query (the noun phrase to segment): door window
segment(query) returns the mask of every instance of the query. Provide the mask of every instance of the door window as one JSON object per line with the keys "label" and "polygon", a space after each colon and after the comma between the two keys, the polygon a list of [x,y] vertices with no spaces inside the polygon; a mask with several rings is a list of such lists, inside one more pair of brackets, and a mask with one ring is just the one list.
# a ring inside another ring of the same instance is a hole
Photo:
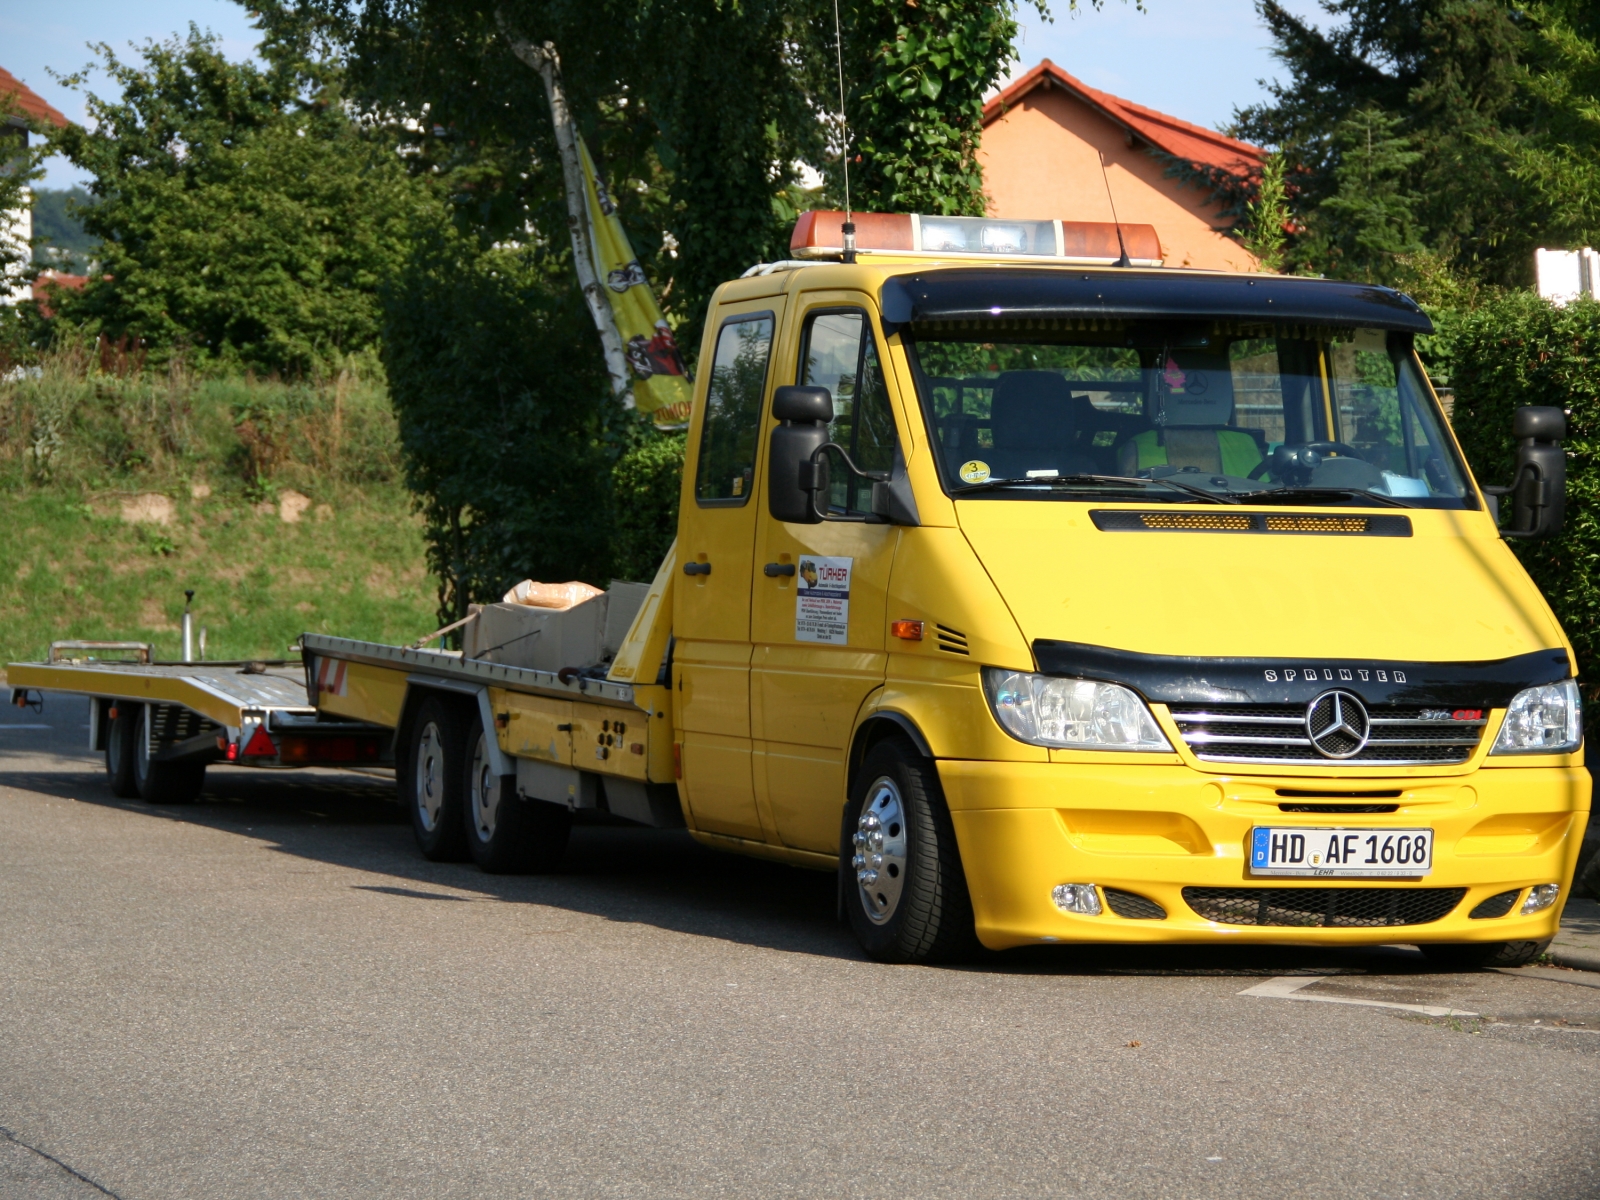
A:
{"label": "door window", "polygon": [[[844,448],[856,465],[866,471],[889,471],[893,462],[896,434],[881,364],[869,324],[860,309],[814,313],[806,323],[799,383],[827,387],[833,396],[834,418],[829,430],[830,441]],[[836,461],[832,475],[830,507],[843,512],[858,513],[870,511],[871,481],[854,476]]]}
{"label": "door window", "polygon": [[719,331],[707,393],[707,404],[696,476],[696,497],[698,504],[741,506],[747,502],[752,489],[761,407],[774,330],[774,316],[769,312],[732,317]]}

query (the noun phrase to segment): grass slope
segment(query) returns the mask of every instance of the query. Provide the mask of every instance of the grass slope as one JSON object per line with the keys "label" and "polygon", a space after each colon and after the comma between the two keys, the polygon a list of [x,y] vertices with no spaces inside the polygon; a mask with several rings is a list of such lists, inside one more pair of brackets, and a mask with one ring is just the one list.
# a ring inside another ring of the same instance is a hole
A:
{"label": "grass slope", "polygon": [[[62,355],[46,363],[42,375],[0,382],[0,492],[7,519],[0,523],[0,663],[42,657],[52,640],[72,638],[151,640],[159,657],[177,658],[185,588],[195,589],[195,626],[207,626],[207,658],[284,657],[293,638],[307,630],[385,641],[412,640],[435,627],[436,587],[426,571],[422,530],[401,480],[394,425],[385,390],[372,365],[356,363],[330,380],[294,385],[246,379],[195,381],[176,373],[154,379],[103,348],[100,357]],[[294,524],[282,520],[285,499],[292,510],[299,493],[309,501]]]}

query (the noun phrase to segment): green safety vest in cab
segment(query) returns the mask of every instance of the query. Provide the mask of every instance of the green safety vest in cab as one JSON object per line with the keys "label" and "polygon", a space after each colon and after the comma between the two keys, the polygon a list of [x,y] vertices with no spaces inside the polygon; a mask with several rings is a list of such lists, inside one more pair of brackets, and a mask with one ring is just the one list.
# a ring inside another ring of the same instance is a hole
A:
{"label": "green safety vest in cab", "polygon": [[1206,473],[1245,477],[1263,461],[1261,448],[1250,433],[1231,427],[1235,403],[1231,365],[1226,356],[1204,350],[1176,349],[1169,350],[1158,382],[1160,414],[1152,414],[1164,427],[1140,433],[1123,444],[1119,452],[1119,469],[1125,474],[1160,466],[1195,469]]}

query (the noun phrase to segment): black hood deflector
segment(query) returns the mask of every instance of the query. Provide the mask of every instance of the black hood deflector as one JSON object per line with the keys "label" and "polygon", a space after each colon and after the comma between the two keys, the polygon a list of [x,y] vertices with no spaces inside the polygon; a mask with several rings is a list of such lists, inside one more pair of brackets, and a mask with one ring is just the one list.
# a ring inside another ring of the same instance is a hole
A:
{"label": "black hood deflector", "polygon": [[1342,686],[1372,705],[1504,708],[1516,693],[1528,687],[1559,682],[1573,676],[1565,649],[1543,650],[1500,660],[1469,662],[1410,662],[1401,660],[1246,658],[1163,656],[1071,642],[1040,639],[1032,644],[1039,671],[1050,675],[1118,683],[1130,687],[1150,701],[1167,704],[1230,703],[1304,705],[1325,689]]}

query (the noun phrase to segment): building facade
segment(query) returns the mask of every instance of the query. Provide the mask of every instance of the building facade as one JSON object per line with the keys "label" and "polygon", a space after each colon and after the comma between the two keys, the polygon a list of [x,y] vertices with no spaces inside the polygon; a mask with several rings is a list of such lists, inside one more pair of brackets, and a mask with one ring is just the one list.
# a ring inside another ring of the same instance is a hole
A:
{"label": "building facade", "polygon": [[1046,59],[986,103],[979,153],[991,215],[1013,218],[1050,218],[1152,225],[1158,233],[1166,266],[1245,271],[1258,270],[1257,259],[1226,231],[1228,224],[1206,189],[1169,176],[1161,153],[1194,165],[1242,176],[1259,171],[1265,154],[1261,149],[1090,87]]}

